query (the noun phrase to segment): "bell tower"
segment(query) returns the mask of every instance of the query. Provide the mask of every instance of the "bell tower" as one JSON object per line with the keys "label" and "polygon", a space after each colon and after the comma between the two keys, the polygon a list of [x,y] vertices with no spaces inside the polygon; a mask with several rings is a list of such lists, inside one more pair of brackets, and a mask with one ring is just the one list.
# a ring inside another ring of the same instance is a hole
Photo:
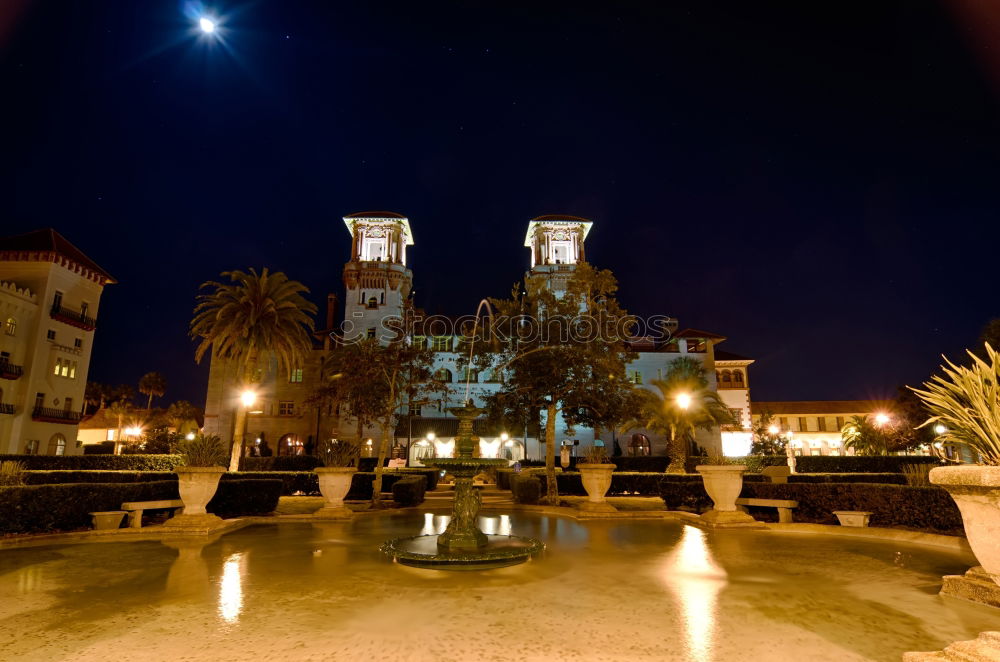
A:
{"label": "bell tower", "polygon": [[346,340],[360,336],[379,338],[391,337],[385,323],[386,318],[403,316],[405,304],[412,287],[412,271],[406,267],[406,251],[413,241],[408,219],[404,216],[393,212],[375,211],[346,215],[343,219],[352,237],[351,258],[344,266],[343,277],[346,291],[344,324],[343,331]]}
{"label": "bell tower", "polygon": [[529,222],[524,245],[530,249],[530,269],[526,278],[533,280],[545,280],[554,291],[564,289],[566,281],[574,271],[577,263],[585,261],[584,242],[593,224],[590,220],[575,216],[554,214],[536,217]]}

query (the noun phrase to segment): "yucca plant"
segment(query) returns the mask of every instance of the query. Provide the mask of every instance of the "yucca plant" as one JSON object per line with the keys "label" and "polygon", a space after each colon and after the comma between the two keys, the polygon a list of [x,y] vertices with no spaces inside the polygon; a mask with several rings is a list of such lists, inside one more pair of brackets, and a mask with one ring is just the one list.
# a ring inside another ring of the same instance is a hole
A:
{"label": "yucca plant", "polygon": [[24,480],[23,473],[25,470],[25,465],[17,461],[4,461],[0,463],[0,487],[12,487],[24,485]]}
{"label": "yucca plant", "polygon": [[581,463],[590,464],[613,464],[612,460],[608,457],[604,446],[595,446],[597,445],[591,447],[583,458]]}
{"label": "yucca plant", "polygon": [[940,424],[946,429],[938,438],[940,442],[964,445],[977,453],[984,464],[1000,466],[1000,354],[986,342],[986,361],[967,351],[972,361],[970,366],[959,366],[944,358],[946,365],[941,366],[944,376],[936,375],[923,384],[924,389],[910,388],[918,395],[932,415],[920,427]]}
{"label": "yucca plant", "polygon": [[360,448],[356,443],[345,440],[327,440],[321,443],[318,455],[320,459],[325,467],[351,467],[356,465],[360,454]]}
{"label": "yucca plant", "polygon": [[194,439],[182,441],[178,446],[178,451],[182,458],[182,466],[195,467],[205,467],[226,466],[229,459],[229,452],[225,445],[218,436],[199,434]]}

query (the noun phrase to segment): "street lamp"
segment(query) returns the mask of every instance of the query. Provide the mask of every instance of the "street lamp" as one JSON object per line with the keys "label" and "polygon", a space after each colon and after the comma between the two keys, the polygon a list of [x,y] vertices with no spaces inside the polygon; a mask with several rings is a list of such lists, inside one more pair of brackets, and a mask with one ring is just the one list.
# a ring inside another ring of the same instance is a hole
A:
{"label": "street lamp", "polygon": [[934,430],[935,434],[939,436],[944,434],[948,430],[945,426],[941,424],[937,424],[936,426],[935,424]]}
{"label": "street lamp", "polygon": [[194,440],[196,436],[194,432],[188,432],[185,436],[186,440],[190,441]]}
{"label": "street lamp", "polygon": [[768,432],[772,435],[778,435],[780,431],[779,427],[775,425],[770,425],[768,428]]}
{"label": "street lamp", "polygon": [[244,407],[248,410],[252,407],[256,400],[256,394],[253,390],[247,389],[242,392],[241,396],[241,401]]}
{"label": "street lamp", "polygon": [[675,401],[678,407],[679,407],[683,410],[687,410],[691,406],[692,400],[691,395],[687,393],[680,393],[675,397]]}
{"label": "street lamp", "polygon": [[891,418],[884,412],[880,412],[875,415],[875,421],[876,425],[881,426],[888,424]]}

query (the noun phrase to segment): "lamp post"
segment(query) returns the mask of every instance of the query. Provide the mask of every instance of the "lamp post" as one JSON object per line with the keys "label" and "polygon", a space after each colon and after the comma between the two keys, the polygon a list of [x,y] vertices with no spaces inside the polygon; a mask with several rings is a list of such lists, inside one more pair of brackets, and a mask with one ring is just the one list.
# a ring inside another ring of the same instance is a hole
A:
{"label": "lamp post", "polygon": [[256,400],[256,392],[251,389],[246,389],[240,393],[240,400],[242,407],[242,421],[237,420],[237,424],[234,433],[233,449],[230,461],[229,471],[238,471],[240,462],[243,454],[243,443],[246,435],[248,424],[248,418],[250,411]]}

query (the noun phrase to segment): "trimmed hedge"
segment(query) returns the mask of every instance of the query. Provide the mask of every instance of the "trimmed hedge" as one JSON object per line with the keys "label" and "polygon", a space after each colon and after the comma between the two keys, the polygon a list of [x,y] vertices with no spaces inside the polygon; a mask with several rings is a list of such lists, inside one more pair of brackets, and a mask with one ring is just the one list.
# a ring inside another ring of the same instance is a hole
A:
{"label": "trimmed hedge", "polygon": [[241,460],[241,471],[254,472],[275,472],[280,471],[303,472],[311,471],[318,466],[322,466],[322,462],[317,457],[309,455],[299,456],[246,457]]}
{"label": "trimmed hedge", "polygon": [[[745,484],[741,497],[797,500],[800,505],[793,511],[794,521],[836,524],[835,510],[851,510],[872,512],[871,525],[878,527],[898,526],[959,535],[965,535],[960,512],[946,490],[938,487],[912,487],[903,485],[830,483],[826,484]],[[774,509],[762,509],[761,513],[754,512],[754,516],[761,519],[774,515]]]}
{"label": "trimmed hedge", "polygon": [[274,480],[281,483],[281,496],[290,496],[298,492],[309,494],[319,494],[318,479],[317,475],[311,471],[302,471],[298,472],[286,471],[279,472],[275,471],[241,471],[239,472],[228,472],[222,475],[222,482],[227,482],[245,480]]}
{"label": "trimmed hedge", "polygon": [[535,473],[519,473],[511,475],[510,479],[513,502],[519,504],[534,505],[539,503],[543,492],[542,487],[542,482]]}
{"label": "trimmed hedge", "polygon": [[90,512],[119,510],[123,502],[174,499],[179,498],[176,480],[138,483],[83,483],[52,485],[35,485],[0,488],[0,534],[34,533],[91,528]]}
{"label": "trimmed hedge", "polygon": [[74,483],[135,483],[161,481],[177,481],[177,475],[172,471],[149,471],[81,470],[31,470],[21,473],[26,485],[50,485]]}
{"label": "trimmed hedge", "polygon": [[0,456],[0,462],[9,460],[21,462],[29,470],[86,470],[171,471],[181,463],[181,455],[88,455],[70,456],[5,454]]}
{"label": "trimmed hedge", "polygon": [[418,505],[424,501],[427,481],[425,476],[409,476],[403,477],[395,481],[392,486],[392,491],[393,499],[399,506],[414,506]]}
{"label": "trimmed hedge", "polygon": [[904,465],[921,464],[927,464],[938,465],[942,463],[938,458],[931,456],[801,456],[796,458],[796,470],[803,473],[902,473]]}
{"label": "trimmed hedge", "polygon": [[206,507],[207,511],[224,518],[228,518],[252,515],[261,515],[273,512],[277,507],[283,488],[281,480],[265,479],[230,479],[220,481],[215,495]]}

